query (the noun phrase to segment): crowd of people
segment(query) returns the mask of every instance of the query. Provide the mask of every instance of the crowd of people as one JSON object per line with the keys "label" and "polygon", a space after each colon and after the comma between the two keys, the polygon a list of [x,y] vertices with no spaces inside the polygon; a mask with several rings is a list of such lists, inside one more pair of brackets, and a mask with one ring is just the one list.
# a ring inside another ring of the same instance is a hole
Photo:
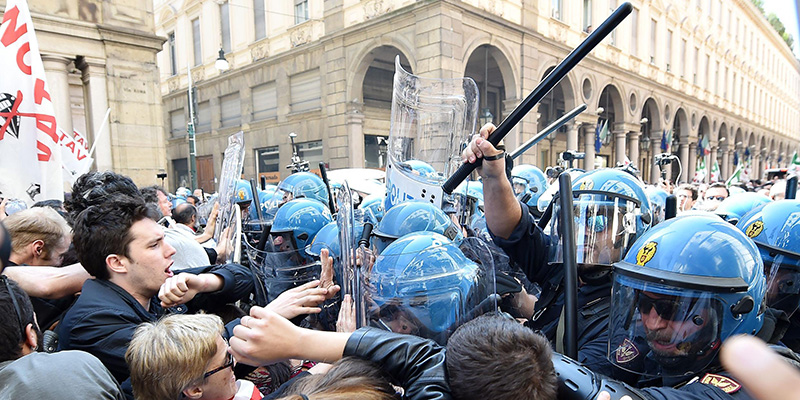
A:
{"label": "crowd of people", "polygon": [[[510,167],[510,158],[485,139],[494,127],[486,125],[464,150],[461,159],[468,164],[482,160],[477,180],[466,182],[442,202],[409,200],[393,204],[382,194],[357,199],[308,172],[296,172],[276,186],[253,188],[244,180],[214,196],[182,188],[173,195],[159,186],[137,187],[130,178],[113,172],[92,172],[79,177],[64,202],[48,201],[8,215],[0,202],[0,398],[185,399],[514,399],[799,399],[795,385],[800,379],[800,251],[800,200],[785,199],[785,179],[743,188],[723,184],[646,185],[631,167],[585,171]],[[573,257],[577,265],[577,332],[569,332],[564,264]],[[556,178],[566,172],[572,176],[572,209],[561,208]],[[418,159],[402,164],[414,176],[423,178],[436,171]],[[569,339],[575,338],[575,360],[562,354]]]}

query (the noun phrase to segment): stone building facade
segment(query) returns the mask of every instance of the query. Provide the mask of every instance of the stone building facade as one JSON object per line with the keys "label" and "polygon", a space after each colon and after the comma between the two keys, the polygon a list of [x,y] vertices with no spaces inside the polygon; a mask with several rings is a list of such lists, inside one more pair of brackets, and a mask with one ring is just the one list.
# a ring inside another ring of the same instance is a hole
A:
{"label": "stone building facade", "polygon": [[[617,0],[462,0],[278,0],[155,0],[156,33],[168,38],[158,59],[161,71],[167,157],[174,186],[187,181],[188,64],[196,90],[198,175],[202,186],[210,191],[221,166],[226,137],[241,129],[246,133],[245,176],[285,177],[292,152],[287,134],[295,131],[302,155],[313,162],[327,161],[331,168],[383,166],[388,129],[395,55],[415,74],[434,78],[473,77],[482,95],[480,108],[488,108],[497,124],[538,85],[541,79],[616,8]],[[515,148],[565,112],[585,102],[589,109],[560,131],[527,152],[521,160],[542,167],[556,163],[556,155],[567,148],[587,152],[587,169],[622,161],[627,157],[643,170],[645,179],[654,181],[658,173],[649,160],[661,150],[662,134],[672,131],[670,150],[680,157],[682,169],[668,172],[681,181],[690,179],[697,161],[697,143],[708,137],[710,163],[717,159],[724,179],[734,171],[734,160],[751,159],[754,171],[786,164],[800,145],[800,64],[750,0],[633,0],[634,13],[568,75],[506,138],[507,148]],[[595,153],[595,129],[605,123],[610,133],[600,151]],[[214,69],[220,47],[232,67],[226,72]]]}
{"label": "stone building facade", "polygon": [[[98,142],[94,156],[97,170],[112,170],[132,177],[136,183],[142,185],[158,183],[156,175],[166,171],[166,159],[158,69],[155,56],[162,47],[163,39],[154,34],[153,2],[145,0],[28,0],[58,124],[66,133],[75,129],[87,135],[91,144]],[[97,141],[93,135],[102,125],[106,112],[110,108],[110,120],[104,133]],[[5,0],[0,0],[0,12],[5,9]]]}

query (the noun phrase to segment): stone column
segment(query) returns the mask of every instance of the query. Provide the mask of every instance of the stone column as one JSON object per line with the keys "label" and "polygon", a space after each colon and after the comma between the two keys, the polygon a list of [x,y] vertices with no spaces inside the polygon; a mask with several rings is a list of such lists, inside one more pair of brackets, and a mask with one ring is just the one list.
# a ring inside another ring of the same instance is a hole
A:
{"label": "stone column", "polygon": [[638,165],[640,161],[639,146],[639,139],[640,131],[631,131],[627,133],[629,134],[628,144],[628,154],[629,158],[633,164],[635,166],[641,170],[641,166]]}
{"label": "stone column", "polygon": [[110,121],[106,123],[103,132],[98,131],[103,124],[105,115],[109,106],[108,99],[105,64],[99,60],[84,60],[79,67],[83,71],[82,78],[87,99],[86,106],[89,122],[87,134],[91,144],[95,149],[93,156],[98,171],[113,170],[110,130],[111,132]]}
{"label": "stone column", "polygon": [[689,167],[690,163],[690,143],[682,141],[679,144],[679,156],[681,164],[682,169],[682,173],[680,177],[680,181],[675,183],[682,183],[687,182],[688,169],[692,169]]}
{"label": "stone column", "polygon": [[349,157],[351,161],[351,166],[357,168],[363,168],[365,161],[365,151],[363,129],[364,116],[363,111],[363,104],[358,102],[349,102],[347,105],[347,110],[345,118],[345,122],[349,143]]}
{"label": "stone column", "polygon": [[624,161],[626,154],[626,133],[623,129],[614,131],[615,143],[615,163],[621,163]]}
{"label": "stone column", "polygon": [[690,142],[688,145],[689,167],[684,166],[685,172],[688,168],[688,174],[686,174],[686,182],[688,183],[692,182],[697,165],[698,160],[697,159],[697,152],[696,150],[697,146],[697,142]]}
{"label": "stone column", "polygon": [[73,130],[71,109],[69,93],[69,81],[67,69],[72,60],[63,56],[47,55],[43,54],[42,58],[52,103],[54,107],[55,116],[58,126],[65,132],[71,135]]}
{"label": "stone column", "polygon": [[584,125],[583,128],[584,132],[585,144],[585,153],[584,168],[587,172],[594,169],[595,147],[595,133],[593,128],[589,125]]}
{"label": "stone column", "polygon": [[[709,160],[708,171],[708,178],[706,179],[706,183],[710,183],[711,181],[711,175],[712,171],[717,159],[718,149],[717,147],[713,146],[711,148]],[[720,166],[720,171],[718,171],[719,176],[718,179],[722,181],[721,175],[722,171]]]}
{"label": "stone column", "polygon": [[656,165],[653,164],[653,159],[655,155],[661,153],[661,147],[660,137],[657,139],[651,136],[651,140],[650,144],[651,148],[650,150],[651,154],[651,159],[647,161],[650,163],[650,183],[655,184],[659,182],[660,176],[660,168]]}
{"label": "stone column", "polygon": [[566,149],[568,150],[579,151],[578,146],[578,137],[581,124],[577,122],[572,122],[569,126],[567,133],[566,142]]}

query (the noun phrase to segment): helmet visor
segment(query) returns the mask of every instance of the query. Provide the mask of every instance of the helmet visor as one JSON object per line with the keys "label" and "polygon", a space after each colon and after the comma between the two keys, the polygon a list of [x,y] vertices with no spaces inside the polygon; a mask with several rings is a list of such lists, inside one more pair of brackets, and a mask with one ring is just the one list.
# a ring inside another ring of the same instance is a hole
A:
{"label": "helmet visor", "polygon": [[711,293],[680,289],[617,274],[613,283],[608,354],[608,358],[611,363],[625,370],[647,376],[680,376],[696,374],[704,369],[715,357],[721,343],[720,334],[722,330],[723,300]]}
{"label": "helmet visor", "polygon": [[798,261],[787,255],[771,253],[769,258],[764,257],[764,264],[767,287],[766,300],[769,307],[775,308],[784,311],[790,318],[800,305],[800,269],[795,265]]}
{"label": "helmet visor", "polygon": [[272,301],[285,291],[319,278],[322,265],[308,256],[305,249],[298,249],[280,250],[282,245],[275,244],[292,240],[285,234],[271,234],[269,241],[266,245],[264,250],[259,250],[246,243],[246,248],[249,259],[256,271],[260,280],[267,292],[268,301]]}
{"label": "helmet visor", "polygon": [[[608,266],[622,259],[629,248],[636,239],[639,210],[638,205],[630,199],[602,194],[581,194],[574,200],[573,213],[575,242],[577,246],[577,263],[587,265],[599,265]],[[563,254],[561,246],[563,242],[562,230],[559,226],[560,222],[560,205],[556,202],[551,232],[558,240],[559,245],[558,251],[551,255],[551,262],[563,263]]]}

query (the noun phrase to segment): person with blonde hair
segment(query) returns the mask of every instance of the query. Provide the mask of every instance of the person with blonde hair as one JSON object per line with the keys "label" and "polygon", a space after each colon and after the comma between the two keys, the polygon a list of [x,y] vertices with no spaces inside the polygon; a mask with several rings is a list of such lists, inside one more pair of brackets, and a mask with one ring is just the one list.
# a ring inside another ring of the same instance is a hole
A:
{"label": "person with blonde hair", "polygon": [[4,222],[13,243],[10,259],[12,265],[52,266],[60,266],[62,262],[62,257],[69,249],[71,241],[71,229],[65,219],[50,207],[37,207],[24,210],[7,217]]}
{"label": "person with blonde hair", "polygon": [[222,335],[223,329],[222,321],[217,315],[203,314],[187,315],[175,314],[162,318],[156,322],[142,323],[136,330],[125,354],[125,359],[130,369],[134,399],[173,400],[182,398],[189,399],[219,400],[238,399],[261,399],[262,395],[250,381],[236,381],[233,370],[235,362]]}

